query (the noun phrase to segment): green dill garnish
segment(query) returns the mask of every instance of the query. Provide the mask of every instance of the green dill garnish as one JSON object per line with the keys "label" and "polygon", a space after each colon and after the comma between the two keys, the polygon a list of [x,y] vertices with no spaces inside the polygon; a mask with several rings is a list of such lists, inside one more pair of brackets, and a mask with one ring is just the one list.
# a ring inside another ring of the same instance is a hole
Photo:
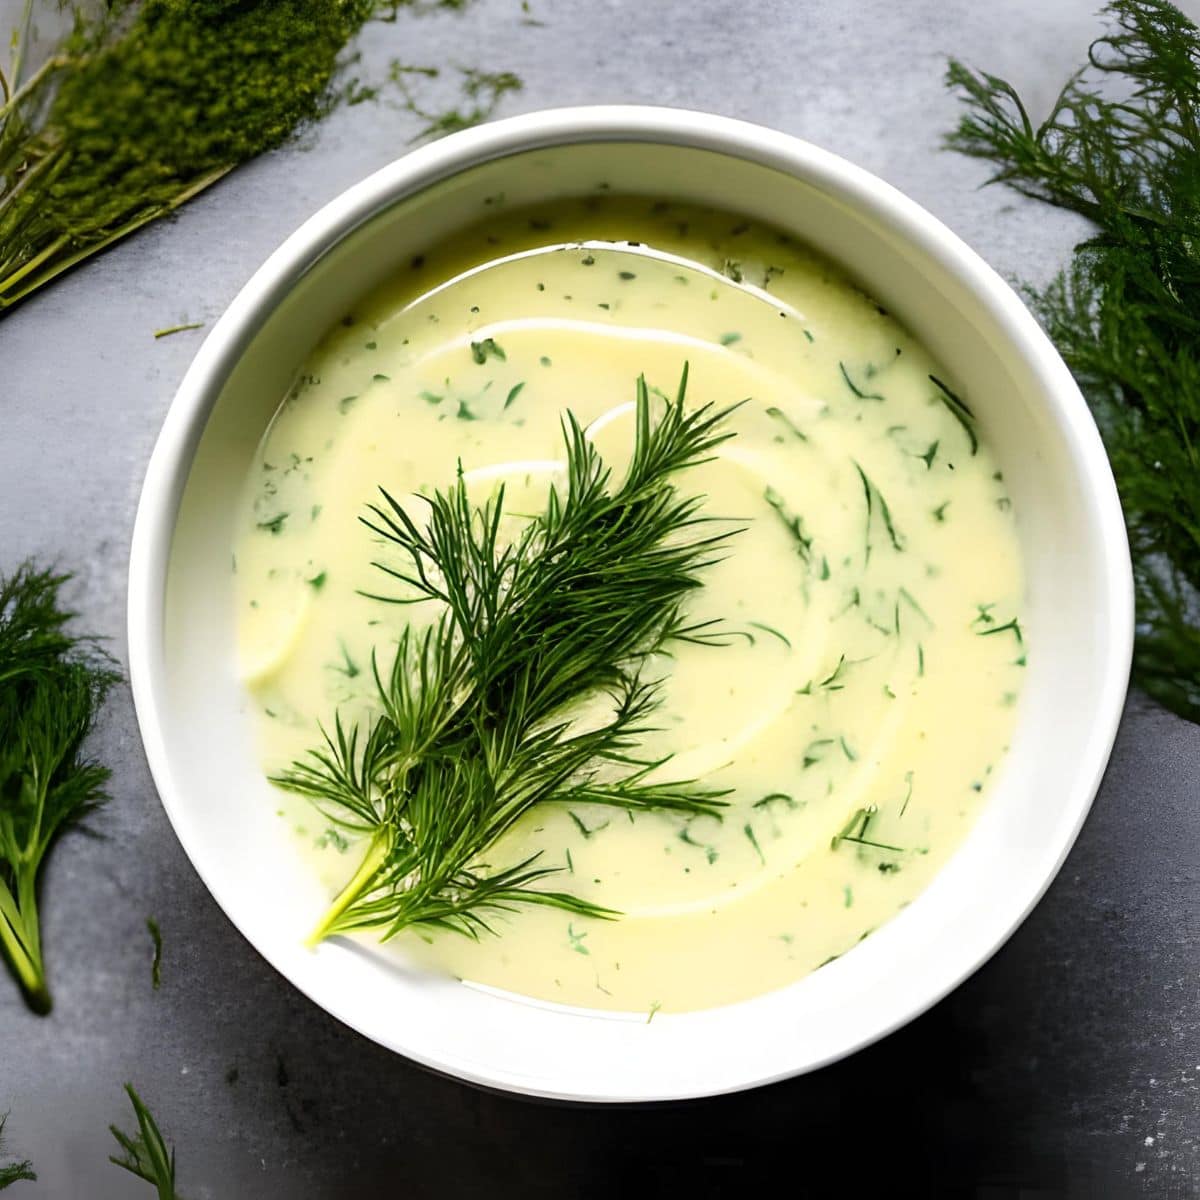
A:
{"label": "green dill garnish", "polygon": [[151,967],[152,986],[155,991],[161,987],[161,967],[163,944],[160,927],[154,918],[146,918],[146,928],[152,940],[153,952]]}
{"label": "green dill garnish", "polygon": [[848,908],[853,905],[853,894],[852,887],[848,884],[843,886],[843,907]]}
{"label": "green dill garnish", "polygon": [[728,332],[721,335],[719,339],[720,344],[727,347],[736,344],[742,340],[742,334],[738,332]]}
{"label": "green dill garnish", "polygon": [[618,278],[623,281],[631,281],[635,279],[636,275],[634,272],[626,270],[622,270],[618,272]]}
{"label": "green dill garnish", "polygon": [[810,742],[805,748],[802,759],[802,769],[807,769],[822,762],[824,758],[824,752],[827,747],[834,745],[833,739],[827,738],[821,738]]}
{"label": "green dill garnish", "polygon": [[502,411],[507,410],[518,397],[525,386],[525,382],[523,381],[516,384],[509,390],[502,407]]}
{"label": "green dill garnish", "polygon": [[314,591],[319,591],[324,587],[327,577],[326,571],[322,571],[311,577],[306,579],[306,583],[313,588]]}
{"label": "green dill garnish", "polygon": [[[313,934],[313,942],[336,932],[375,927],[385,938],[416,924],[477,936],[489,929],[487,914],[529,902],[550,905],[580,915],[616,915],[576,896],[535,886],[563,868],[538,865],[535,855],[505,869],[484,866],[484,854],[521,815],[544,803],[720,814],[722,793],[692,781],[649,783],[645,774],[659,763],[639,760],[637,746],[659,701],[658,683],[643,677],[643,665],[673,639],[691,632],[681,605],[736,531],[720,531],[698,513],[703,497],[680,494],[674,478],[731,436],[718,428],[729,410],[685,410],[686,369],[675,398],[658,408],[643,380],[638,380],[634,452],[619,486],[571,412],[563,416],[567,480],[507,546],[498,537],[504,510],[503,488],[481,508],[470,504],[463,478],[428,500],[427,524],[420,525],[384,491],[363,522],[395,549],[400,562],[376,564],[405,595],[375,597],[403,604],[426,598],[441,603],[443,614],[429,629],[402,633],[391,670],[373,667],[382,713],[371,722],[347,725],[338,713],[323,745],[274,780],[310,798],[331,823],[369,838],[364,860]],[[573,702],[606,695],[612,708],[598,724],[576,729],[563,713]]]}
{"label": "green dill garnish", "polygon": [[901,632],[901,602],[917,614],[930,629],[934,628],[934,623],[920,605],[904,587],[899,587],[894,607],[894,630],[898,637]]}
{"label": "green dill garnish", "polygon": [[903,848],[873,840],[866,837],[870,825],[878,811],[874,804],[857,809],[838,834],[834,836],[831,842],[831,849],[836,850],[844,842],[892,852],[907,853]]}
{"label": "green dill garnish", "polygon": [[421,390],[418,394],[420,398],[424,400],[427,404],[436,405],[442,403],[444,396],[428,390]]}
{"label": "green dill garnish", "polygon": [[584,955],[590,955],[589,949],[582,944],[588,933],[576,933],[573,924],[568,924],[568,939],[572,949],[577,953]]}
{"label": "green dill garnish", "polygon": [[854,382],[843,362],[839,361],[838,366],[843,379],[847,386],[857,399],[865,401],[884,401],[884,397],[877,393],[866,392]]}
{"label": "green dill garnish", "polygon": [[951,501],[946,501],[931,511],[933,518],[940,523],[944,523],[946,519],[945,513]]}
{"label": "green dill garnish", "polygon": [[609,823],[606,819],[602,824],[593,827],[589,827],[575,811],[569,809],[567,814],[580,833],[585,839],[589,839],[595,834],[608,827]]}
{"label": "green dill garnish", "polygon": [[863,486],[866,508],[866,524],[864,560],[869,562],[872,542],[871,531],[874,515],[877,511],[883,524],[892,548],[897,551],[904,550],[904,541],[894,524],[889,506],[877,487],[866,474],[858,463],[851,460]]}
{"label": "green dill garnish", "polygon": [[846,657],[844,653],[839,656],[838,663],[828,677],[821,681],[818,685],[822,690],[831,691],[841,690],[845,686],[840,680],[842,672],[846,664]]}
{"label": "green dill garnish", "polygon": [[455,415],[457,419],[465,421],[475,421],[479,419],[470,407],[466,399],[460,398],[457,407]]}
{"label": "green dill garnish", "polygon": [[807,564],[810,556],[812,540],[804,531],[803,519],[789,511],[783,498],[774,488],[768,486],[764,492],[764,500],[774,512],[794,540],[798,554]]}
{"label": "green dill garnish", "polygon": [[[0,1191],[19,1181],[36,1181],[37,1177],[29,1160],[22,1160],[0,1164]],[[3,1140],[5,1127],[9,1113],[0,1114],[0,1151],[3,1151]]]}
{"label": "green dill garnish", "polygon": [[935,458],[939,447],[940,442],[936,440],[929,445],[925,452],[916,456],[925,463],[928,470],[931,470]]}
{"label": "green dill garnish", "polygon": [[755,834],[751,823],[747,822],[743,828],[743,833],[752,846],[762,865],[765,865],[766,861]]}
{"label": "green dill garnish", "polygon": [[375,373],[372,377],[372,382],[390,382],[390,376],[380,373]]}
{"label": "green dill garnish", "polygon": [[784,644],[786,647],[791,648],[792,643],[783,633],[771,626],[755,621],[747,622],[751,627],[756,628],[774,637]]}
{"label": "green dill garnish", "polygon": [[798,806],[791,795],[780,792],[774,792],[763,797],[753,804],[753,808],[768,811],[776,804],[781,804],[791,811]]}
{"label": "green dill garnish", "polygon": [[927,377],[932,381],[938,390],[936,399],[941,401],[962,428],[968,439],[970,454],[976,456],[978,449],[978,439],[975,429],[975,419],[973,413],[963,400],[938,378],[931,374]]}
{"label": "green dill garnish", "polygon": [[64,831],[84,818],[105,800],[109,770],[84,755],[82,748],[107,693],[118,677],[93,639],[68,633],[65,628],[72,615],[59,606],[59,593],[68,576],[37,570],[28,562],[0,581],[0,950],[34,1011],[49,1012],[51,1002],[46,980],[38,906],[39,872],[47,854]]}
{"label": "green dill garnish", "polygon": [[204,322],[194,322],[192,323],[185,323],[156,330],[153,335],[156,340],[160,340],[174,335],[183,332],[196,330],[204,327]]}
{"label": "green dill garnish", "polygon": [[908,770],[905,775],[906,793],[900,809],[899,815],[903,817],[912,798],[913,786],[913,770]]}
{"label": "green dill garnish", "polygon": [[661,1010],[662,1006],[660,1002],[655,1001],[651,1005],[649,1009],[646,1021],[647,1025],[651,1023],[655,1015]]}
{"label": "green dill garnish", "polygon": [[1018,644],[1023,646],[1024,642],[1023,634],[1018,620],[1014,618],[1002,625],[994,625],[986,629],[977,631],[977,636],[989,636],[1008,632],[1012,632]]}
{"label": "green dill garnish", "polygon": [[346,413],[354,404],[358,399],[358,395],[347,395],[338,400],[337,404],[337,408],[340,413]]}
{"label": "green dill garnish", "polygon": [[844,735],[839,737],[839,741],[844,754],[848,761],[853,762],[857,761],[858,755],[848,744]]}
{"label": "green dill garnish", "polygon": [[290,514],[287,512],[282,512],[267,520],[256,523],[256,527],[273,535],[278,535],[282,530]]}
{"label": "green dill garnish", "polygon": [[958,91],[966,111],[947,145],[997,164],[994,177],[1033,198],[1079,213],[1093,224],[1093,235],[1076,247],[1072,263],[1047,288],[1026,290],[1035,310],[1087,396],[1104,436],[1124,507],[1134,559],[1138,607],[1134,681],[1165,706],[1194,721],[1200,721],[1200,403],[1200,278],[1196,256],[1200,225],[1200,30],[1167,0],[1115,0],[1103,9],[1109,28],[1091,47],[1085,68],[1071,76],[1044,122],[1035,128],[1015,90],[1003,80],[951,62],[946,81]]}
{"label": "green dill garnish", "polygon": [[501,362],[505,362],[507,358],[505,351],[494,339],[489,337],[478,342],[472,341],[469,346],[473,360],[477,365],[483,365],[490,356]]}
{"label": "green dill garnish", "polygon": [[125,1088],[132,1105],[138,1124],[137,1132],[131,1135],[123,1132],[114,1125],[109,1129],[123,1151],[121,1157],[109,1156],[111,1162],[156,1187],[159,1200],[180,1200],[175,1190],[175,1157],[173,1148],[169,1148],[154,1118],[131,1085],[126,1083]]}
{"label": "green dill garnish", "polygon": [[772,419],[777,421],[784,425],[793,436],[802,441],[807,442],[807,437],[790,419],[782,410],[775,406],[770,406],[765,409],[766,415]]}

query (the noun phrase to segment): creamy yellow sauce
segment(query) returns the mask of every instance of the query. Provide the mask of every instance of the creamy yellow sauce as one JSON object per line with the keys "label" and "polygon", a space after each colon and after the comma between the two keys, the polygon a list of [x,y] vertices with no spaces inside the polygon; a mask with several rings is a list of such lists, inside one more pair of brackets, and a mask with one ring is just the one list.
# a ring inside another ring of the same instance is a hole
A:
{"label": "creamy yellow sauce", "polygon": [[[551,885],[625,914],[604,922],[534,905],[493,920],[498,935],[475,942],[451,933],[405,933],[390,944],[401,954],[464,979],[566,1004],[650,1012],[717,1006],[784,985],[848,950],[918,895],[970,828],[1007,748],[1025,661],[1020,554],[1004,480],[968,414],[930,378],[943,374],[902,326],[803,247],[777,233],[724,214],[608,197],[503,215],[416,260],[402,278],[355,310],[312,354],[265,437],[247,488],[234,551],[241,670],[256,704],[266,769],[276,771],[318,743],[317,722],[359,717],[373,706],[372,653],[386,663],[410,610],[360,594],[397,592],[379,568],[380,542],[359,520],[382,486],[395,496],[448,487],[460,462],[480,503],[503,480],[511,512],[537,512],[563,461],[559,417],[569,407],[619,471],[631,447],[635,378],[673,395],[686,361],[691,405],[742,401],[717,460],[688,473],[680,486],[706,494],[705,511],[739,526],[726,560],[708,569],[690,615],[723,622],[724,646],[675,645],[651,755],[672,755],[663,777],[696,778],[732,791],[724,820],[541,806],[488,857],[498,867],[537,852],[563,869]],[[287,797],[279,810],[313,853],[332,896],[362,855],[301,801]]]}

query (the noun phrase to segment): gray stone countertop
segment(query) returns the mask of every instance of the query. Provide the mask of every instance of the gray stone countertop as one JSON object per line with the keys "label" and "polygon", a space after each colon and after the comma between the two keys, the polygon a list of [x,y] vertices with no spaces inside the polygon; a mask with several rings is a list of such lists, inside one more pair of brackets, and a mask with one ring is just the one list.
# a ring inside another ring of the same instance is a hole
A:
{"label": "gray stone countertop", "polygon": [[[13,1196],[96,1199],[150,1195],[149,1188],[107,1164],[109,1123],[130,1124],[121,1082],[133,1079],[178,1147],[180,1189],[188,1199],[672,1195],[731,1196],[769,1185],[801,1196],[1186,1197],[1200,1196],[1200,1020],[1197,1013],[1200,730],[1132,696],[1105,782],[1078,844],[1046,897],[1002,952],[941,1004],[880,1044],[812,1075],[741,1096],[655,1108],[592,1110],[536,1104],[432,1076],[342,1027],[275,974],[220,913],[177,844],[147,773],[127,688],[109,704],[95,748],[113,768],[112,801],[94,822],[98,837],[69,836],[54,853],[45,881],[44,932],[57,1009],[49,1020],[32,1016],[0,974],[0,1112],[10,1109],[9,1149],[33,1160],[41,1178]],[[379,79],[389,60],[514,70],[525,82],[502,113],[588,102],[642,102],[704,108],[774,126],[832,149],[889,180],[936,214],[1005,275],[1042,282],[1064,261],[1081,228],[1070,218],[983,183],[986,166],[937,150],[956,112],[940,81],[948,53],[1006,77],[1043,110],[1096,31],[1092,0],[532,0],[537,25],[523,22],[519,0],[478,0],[460,12],[417,10],[362,34],[360,76]],[[127,551],[141,479],[167,407],[202,333],[154,340],[152,331],[182,321],[212,322],[268,253],[323,202],[406,149],[417,122],[398,106],[380,101],[339,110],[296,142],[245,167],[184,209],[60,281],[0,322],[0,571],[33,554],[77,573],[69,594],[85,622],[123,654]],[[159,920],[165,941],[162,990],[151,991],[146,916]],[[0,0],[0,29],[7,29],[19,0]]]}

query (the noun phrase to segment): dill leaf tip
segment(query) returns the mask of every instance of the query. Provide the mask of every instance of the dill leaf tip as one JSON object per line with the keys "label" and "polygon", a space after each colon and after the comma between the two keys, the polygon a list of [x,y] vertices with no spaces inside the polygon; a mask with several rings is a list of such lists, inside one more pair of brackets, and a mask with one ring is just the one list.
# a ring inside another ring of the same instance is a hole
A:
{"label": "dill leaf tip", "polygon": [[132,1085],[126,1082],[125,1090],[130,1100],[138,1125],[136,1133],[129,1134],[112,1125],[110,1131],[121,1149],[121,1155],[111,1155],[109,1161],[157,1187],[159,1200],[181,1200],[175,1189],[175,1152],[167,1144],[153,1116]]}

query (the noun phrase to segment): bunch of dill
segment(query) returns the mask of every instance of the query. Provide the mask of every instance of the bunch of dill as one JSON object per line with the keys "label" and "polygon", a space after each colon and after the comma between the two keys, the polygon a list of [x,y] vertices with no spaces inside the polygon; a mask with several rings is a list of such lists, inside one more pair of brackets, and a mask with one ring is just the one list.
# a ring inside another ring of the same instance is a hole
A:
{"label": "bunch of dill", "polygon": [[1070,78],[1046,120],[1035,128],[1015,90],[1003,80],[951,61],[946,79],[967,109],[947,146],[998,164],[993,181],[1003,181],[1033,198],[1080,213],[1095,224],[1096,232],[1076,248],[1071,266],[1044,290],[1025,289],[1036,311],[1088,398],[1103,433],[1125,509],[1134,559],[1138,606],[1135,681],[1167,708],[1200,722],[1200,31],[1167,0],[1114,0],[1103,10],[1110,30],[1090,46],[1087,66]]}
{"label": "bunch of dill", "polygon": [[[100,15],[90,17],[73,5],[74,27],[51,58],[22,82],[20,29],[11,75],[0,75],[0,314],[76,263],[179,206],[238,165],[282,143],[301,123],[319,116],[337,94],[330,86],[344,46],[368,18],[383,9],[395,15],[396,3],[377,0],[110,0]],[[24,24],[27,36],[34,2],[29,0]]]}
{"label": "bunch of dill", "polygon": [[0,580],[0,953],[20,983],[31,1007],[42,1013],[51,1008],[42,949],[38,899],[40,869],[59,835],[104,800],[108,770],[85,755],[83,746],[106,695],[117,678],[108,659],[90,638],[73,635],[66,627],[71,615],[59,605],[59,592],[67,577],[26,564]]}

